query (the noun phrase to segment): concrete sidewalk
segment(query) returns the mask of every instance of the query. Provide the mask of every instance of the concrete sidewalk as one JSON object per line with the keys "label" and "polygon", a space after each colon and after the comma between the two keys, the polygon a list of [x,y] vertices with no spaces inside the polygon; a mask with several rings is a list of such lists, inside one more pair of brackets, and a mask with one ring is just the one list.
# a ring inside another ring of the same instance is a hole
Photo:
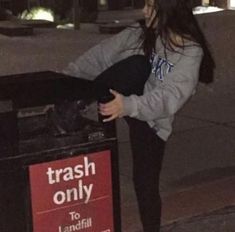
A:
{"label": "concrete sidewalk", "polygon": [[[234,77],[235,69],[234,63],[235,59],[235,36],[234,15],[230,16],[226,15],[226,21],[222,24],[224,18],[222,14],[211,14],[201,22],[216,61],[215,82],[209,86],[199,85],[197,93],[176,116],[173,135],[168,140],[161,178],[161,190],[163,198],[163,232],[170,232],[190,232],[235,232],[235,219],[233,210],[235,194],[234,180],[235,176],[235,145],[234,141],[235,135],[235,81]],[[49,70],[61,72],[66,65],[75,59],[85,51],[110,35],[99,34],[98,25],[82,24],[80,31],[48,29],[36,29],[34,36],[24,37],[9,37],[0,35],[1,48],[0,57],[0,76],[28,72]],[[118,131],[120,162],[120,175],[121,183],[123,232],[140,232],[141,228],[131,177],[131,154],[127,126],[123,120],[117,120]],[[221,26],[218,28],[209,26],[217,23]],[[214,228],[208,225],[217,225],[216,223],[222,224]],[[213,215],[209,220],[208,215]],[[202,219],[204,215],[206,219]]]}

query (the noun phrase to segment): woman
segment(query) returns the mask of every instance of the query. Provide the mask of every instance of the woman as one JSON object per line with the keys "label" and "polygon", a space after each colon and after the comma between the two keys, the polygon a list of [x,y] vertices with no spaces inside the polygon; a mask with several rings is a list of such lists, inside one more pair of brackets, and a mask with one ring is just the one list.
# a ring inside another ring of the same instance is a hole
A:
{"label": "woman", "polygon": [[95,94],[98,99],[109,93],[115,98],[107,103],[99,103],[100,114],[105,116],[104,123],[119,117],[125,117],[130,129],[130,138],[133,156],[133,179],[143,226],[144,232],[158,232],[160,228],[161,208],[161,199],[159,193],[159,177],[165,144],[172,130],[172,124],[175,113],[179,110],[195,91],[198,80],[208,83],[212,81],[212,72],[214,65],[202,34],[192,13],[192,7],[189,0],[146,0],[143,10],[145,20],[100,43],[80,57],[75,62],[70,64],[65,72],[70,75],[95,80]]}

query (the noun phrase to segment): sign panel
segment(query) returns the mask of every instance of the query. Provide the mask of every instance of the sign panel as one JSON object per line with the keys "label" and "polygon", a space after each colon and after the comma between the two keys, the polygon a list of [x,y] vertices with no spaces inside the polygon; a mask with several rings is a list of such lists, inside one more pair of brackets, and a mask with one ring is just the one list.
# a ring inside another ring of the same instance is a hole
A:
{"label": "sign panel", "polygon": [[33,232],[68,232],[75,231],[98,232],[114,232],[113,213],[112,186],[111,169],[111,155],[110,151],[102,151],[84,155],[80,155],[72,158],[31,165],[29,169],[32,209],[33,223]]}

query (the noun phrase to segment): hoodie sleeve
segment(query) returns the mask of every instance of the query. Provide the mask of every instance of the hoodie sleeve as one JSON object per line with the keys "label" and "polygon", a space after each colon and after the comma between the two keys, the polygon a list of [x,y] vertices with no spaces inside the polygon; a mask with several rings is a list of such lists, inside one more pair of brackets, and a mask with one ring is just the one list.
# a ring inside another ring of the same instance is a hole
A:
{"label": "hoodie sleeve", "polygon": [[130,95],[132,96],[123,97],[124,105],[124,115],[136,118],[140,120],[146,121],[150,121],[158,119],[166,118],[175,114],[183,105],[190,97],[193,93],[195,89],[198,82],[199,70],[202,57],[203,53],[201,48],[198,46],[191,46],[185,48],[182,54],[179,54],[180,58],[174,65],[174,69],[164,77],[164,79],[161,83],[157,85],[151,90],[145,92],[142,96]]}
{"label": "hoodie sleeve", "polygon": [[104,40],[100,43],[90,49],[73,62],[69,63],[68,67],[62,72],[72,76],[83,78],[90,80],[94,80],[96,76],[97,76],[106,69],[122,58],[120,54],[129,47],[128,41],[131,41],[130,36],[137,36],[136,28],[132,27],[128,27],[128,28],[119,33],[114,36]]}

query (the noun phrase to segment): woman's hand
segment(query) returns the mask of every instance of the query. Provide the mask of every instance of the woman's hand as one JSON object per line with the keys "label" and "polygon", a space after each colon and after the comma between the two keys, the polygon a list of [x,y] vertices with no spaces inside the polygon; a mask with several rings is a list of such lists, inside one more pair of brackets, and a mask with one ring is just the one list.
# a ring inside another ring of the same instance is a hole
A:
{"label": "woman's hand", "polygon": [[109,117],[104,119],[103,122],[108,122],[122,116],[123,112],[123,96],[119,93],[111,89],[110,88],[110,93],[114,95],[114,99],[113,100],[109,102],[104,104],[102,103],[99,104],[99,111],[101,115],[105,116],[109,116]]}

